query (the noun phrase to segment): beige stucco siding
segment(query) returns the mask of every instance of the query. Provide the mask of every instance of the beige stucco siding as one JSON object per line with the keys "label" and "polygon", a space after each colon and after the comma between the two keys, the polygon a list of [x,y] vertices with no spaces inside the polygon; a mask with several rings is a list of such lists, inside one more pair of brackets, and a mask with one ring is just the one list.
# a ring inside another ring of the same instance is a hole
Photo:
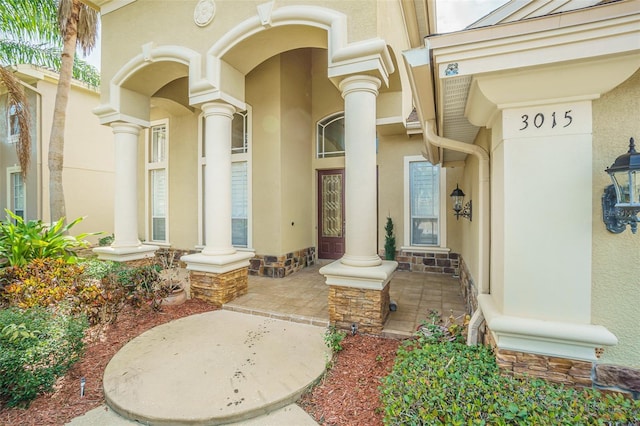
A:
{"label": "beige stucco siding", "polygon": [[282,143],[281,152],[282,176],[282,215],[280,219],[282,232],[282,246],[279,253],[286,253],[308,247],[313,245],[312,227],[313,217],[313,189],[310,171],[311,166],[313,139],[313,128],[311,120],[311,104],[312,100],[311,83],[311,53],[308,49],[286,52],[281,55],[282,119],[281,123]]}
{"label": "beige stucco siding", "polygon": [[[101,126],[92,111],[99,103],[99,93],[72,84],[66,114],[64,152],[63,184],[66,208],[66,216],[69,222],[79,217],[86,217],[72,229],[72,234],[91,232],[103,232],[102,235],[89,237],[90,241],[95,243],[97,239],[113,232],[114,164],[114,155],[113,136],[110,127]],[[45,221],[50,220],[49,191],[48,149],[57,85],[57,81],[47,78],[37,83],[37,88],[42,95],[41,121],[42,141],[41,166],[42,176],[41,218]]]}
{"label": "beige stucco siding", "polygon": [[640,140],[640,70],[628,80],[593,103],[593,204],[592,317],[593,323],[603,325],[616,335],[619,342],[617,346],[606,349],[602,358],[602,362],[623,364],[629,366],[640,367],[640,329],[638,325],[638,308],[640,304],[640,234],[633,235],[629,229],[620,234],[613,234],[607,231],[602,221],[601,198],[604,188],[612,182],[603,169],[610,166],[617,156],[627,151],[630,137],[635,137],[637,147]]}
{"label": "beige stucco siding", "polygon": [[252,182],[253,188],[253,212],[254,210],[253,244],[261,253],[272,254],[279,254],[282,240],[281,223],[282,210],[281,198],[282,192],[280,175],[281,165],[280,139],[281,135],[281,113],[280,100],[281,86],[280,73],[281,65],[279,57],[275,57],[262,64],[247,76],[246,82],[247,102],[253,109],[252,160],[253,176]]}
{"label": "beige stucco siding", "polygon": [[387,215],[393,220],[396,239],[396,245],[397,251],[403,246],[408,246],[409,242],[404,240],[404,228],[408,213],[405,213],[404,186],[404,157],[420,155],[420,149],[422,145],[422,136],[395,135],[397,136],[380,136],[378,148],[378,193],[379,197],[378,204],[378,247],[383,250],[385,242],[385,228]]}
{"label": "beige stucco siding", "polygon": [[[102,17],[103,34],[102,43],[103,52],[109,52],[108,60],[102,60],[102,75],[107,77],[102,85],[102,101],[106,103],[110,95],[109,79],[131,59],[142,52],[142,46],[152,42],[156,46],[170,45],[186,47],[200,54],[203,58],[215,42],[240,23],[250,18],[257,17],[257,6],[266,3],[261,0],[253,1],[221,0],[216,2],[216,13],[212,23],[204,27],[195,25],[193,15],[197,0],[153,0],[153,7],[149,7],[151,0],[139,0],[107,14]],[[310,5],[330,8],[348,16],[347,42],[353,42],[377,37],[376,0],[324,1],[289,1],[283,0],[276,3],[275,8],[281,8],[291,5]],[[158,28],[177,29],[174,31],[157,31]],[[272,49],[267,42],[261,49]],[[296,42],[290,38],[288,42]],[[293,47],[303,47],[301,44]]]}

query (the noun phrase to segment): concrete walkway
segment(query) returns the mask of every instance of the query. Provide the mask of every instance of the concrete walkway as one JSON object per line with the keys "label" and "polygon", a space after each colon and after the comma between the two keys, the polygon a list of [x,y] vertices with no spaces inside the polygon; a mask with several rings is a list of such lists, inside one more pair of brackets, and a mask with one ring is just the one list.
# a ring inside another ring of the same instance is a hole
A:
{"label": "concrete walkway", "polygon": [[70,424],[74,426],[127,424],[131,421],[155,425],[200,425],[237,424],[312,425],[316,423],[302,410],[293,404],[307,388],[321,377],[330,355],[323,338],[324,328],[311,325],[221,310],[183,318],[157,327],[144,333],[127,344],[116,354],[105,369],[104,380],[105,399],[111,410],[101,407],[75,419]]}

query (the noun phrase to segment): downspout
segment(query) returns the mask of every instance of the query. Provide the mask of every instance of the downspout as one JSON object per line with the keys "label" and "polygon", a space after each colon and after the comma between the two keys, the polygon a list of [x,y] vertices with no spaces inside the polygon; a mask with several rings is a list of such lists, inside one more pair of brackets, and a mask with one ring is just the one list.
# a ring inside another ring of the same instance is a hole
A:
{"label": "downspout", "polygon": [[[486,150],[476,144],[470,144],[439,136],[436,132],[436,124],[435,120],[426,121],[425,132],[426,142],[438,147],[473,155],[479,160],[479,188],[478,201],[474,206],[474,211],[477,204],[481,222],[478,240],[478,250],[480,258],[478,279],[477,284],[478,294],[490,294],[489,275],[490,243],[490,190],[489,167],[489,156]],[[468,329],[467,344],[476,344],[478,339],[478,328],[484,319],[479,305],[471,319]]]}

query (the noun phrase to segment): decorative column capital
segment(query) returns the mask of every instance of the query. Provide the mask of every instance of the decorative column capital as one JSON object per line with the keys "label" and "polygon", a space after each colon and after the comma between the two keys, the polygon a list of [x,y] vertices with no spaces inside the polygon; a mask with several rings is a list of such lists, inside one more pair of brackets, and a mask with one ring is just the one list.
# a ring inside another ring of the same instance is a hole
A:
{"label": "decorative column capital", "polygon": [[379,92],[378,90],[381,85],[381,80],[377,77],[366,75],[355,75],[346,78],[340,82],[339,87],[343,98],[350,93],[355,92],[363,92],[361,91],[369,92],[377,96]]}
{"label": "decorative column capital", "polygon": [[206,117],[217,115],[220,116],[224,116],[230,119],[232,119],[235,112],[236,112],[236,108],[232,105],[228,103],[224,102],[220,102],[208,102],[202,105],[201,109]]}
{"label": "decorative column capital", "polygon": [[114,134],[123,133],[128,133],[137,136],[140,134],[141,126],[137,124],[125,122],[114,122],[109,125],[112,127]]}

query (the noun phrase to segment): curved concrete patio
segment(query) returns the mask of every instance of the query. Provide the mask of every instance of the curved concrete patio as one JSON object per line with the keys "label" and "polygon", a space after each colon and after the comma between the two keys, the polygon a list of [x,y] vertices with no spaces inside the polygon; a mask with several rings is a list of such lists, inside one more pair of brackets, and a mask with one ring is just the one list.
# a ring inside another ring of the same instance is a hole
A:
{"label": "curved concrete patio", "polygon": [[310,325],[222,310],[218,310],[177,320],[150,330],[131,341],[116,354],[105,369],[104,380],[104,391],[107,404],[116,412],[127,419],[154,425],[208,425],[225,424],[254,418],[279,409],[292,403],[323,374],[330,355],[323,339],[324,328]]}

